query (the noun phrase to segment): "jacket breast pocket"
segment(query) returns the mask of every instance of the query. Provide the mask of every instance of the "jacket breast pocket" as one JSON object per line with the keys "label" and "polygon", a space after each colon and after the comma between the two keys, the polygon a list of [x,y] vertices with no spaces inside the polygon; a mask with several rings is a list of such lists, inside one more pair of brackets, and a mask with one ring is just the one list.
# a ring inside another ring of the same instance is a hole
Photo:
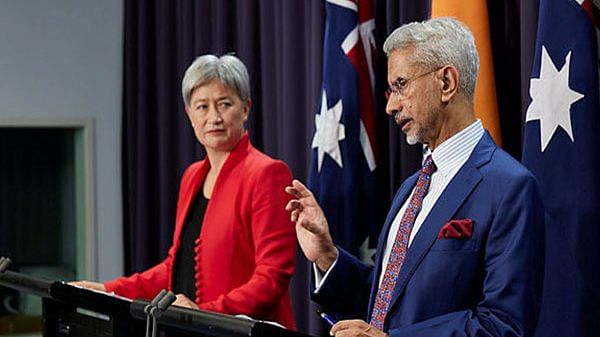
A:
{"label": "jacket breast pocket", "polygon": [[437,239],[431,247],[430,251],[473,251],[477,250],[477,240],[474,238],[467,239],[449,238],[445,238],[441,239]]}

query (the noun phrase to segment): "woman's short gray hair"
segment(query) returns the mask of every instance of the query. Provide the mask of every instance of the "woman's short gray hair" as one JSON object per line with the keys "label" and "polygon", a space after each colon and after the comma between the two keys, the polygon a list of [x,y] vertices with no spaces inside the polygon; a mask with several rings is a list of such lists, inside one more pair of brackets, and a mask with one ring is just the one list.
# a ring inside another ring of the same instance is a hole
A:
{"label": "woman's short gray hair", "polygon": [[182,82],[182,94],[185,105],[190,106],[191,95],[194,89],[211,81],[217,79],[230,88],[239,96],[242,102],[246,102],[250,97],[250,88],[248,71],[242,61],[233,55],[224,55],[220,57],[210,54],[198,56],[185,72]]}
{"label": "woman's short gray hair", "polygon": [[466,98],[473,100],[479,66],[479,59],[472,32],[461,22],[451,17],[443,17],[420,22],[413,22],[402,26],[390,34],[384,44],[383,48],[388,57],[392,51],[412,46],[415,50],[415,56],[416,62],[432,70],[447,65],[454,65],[460,73],[459,90]]}

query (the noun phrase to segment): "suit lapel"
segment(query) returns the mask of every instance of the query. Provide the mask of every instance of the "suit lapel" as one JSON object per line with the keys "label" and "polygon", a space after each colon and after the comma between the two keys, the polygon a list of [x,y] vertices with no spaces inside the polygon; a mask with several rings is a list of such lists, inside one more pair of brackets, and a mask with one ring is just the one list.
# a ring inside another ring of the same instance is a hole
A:
{"label": "suit lapel", "polygon": [[493,152],[496,148],[488,133],[486,132],[474,150],[471,156],[446,187],[426,218],[419,231],[415,237],[407,252],[402,268],[398,277],[390,305],[390,309],[398,299],[400,295],[404,290],[408,282],[436,239],[441,226],[450,220],[465,201],[476,186],[481,181],[482,177],[478,169],[483,165],[489,161]]}

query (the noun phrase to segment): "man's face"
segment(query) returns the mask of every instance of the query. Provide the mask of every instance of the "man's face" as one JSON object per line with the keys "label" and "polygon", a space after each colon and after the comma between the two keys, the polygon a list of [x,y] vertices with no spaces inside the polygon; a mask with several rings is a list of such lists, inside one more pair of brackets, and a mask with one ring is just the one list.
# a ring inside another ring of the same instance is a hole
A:
{"label": "man's face", "polygon": [[392,51],[388,59],[388,83],[391,87],[386,108],[386,113],[394,118],[402,132],[406,134],[407,142],[412,145],[418,143],[427,144],[436,143],[442,121],[440,114],[440,100],[439,89],[436,85],[435,79],[437,71],[433,69],[426,69],[415,62],[413,48],[409,47]]}

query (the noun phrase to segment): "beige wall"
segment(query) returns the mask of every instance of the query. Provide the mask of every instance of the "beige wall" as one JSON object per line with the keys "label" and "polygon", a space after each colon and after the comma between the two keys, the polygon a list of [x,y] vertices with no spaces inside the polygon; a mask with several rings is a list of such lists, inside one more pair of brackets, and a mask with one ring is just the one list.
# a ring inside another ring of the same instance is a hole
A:
{"label": "beige wall", "polygon": [[98,251],[96,262],[96,274],[98,279],[102,280],[121,275],[123,267],[121,175],[121,147],[123,11],[123,0],[1,0],[0,5],[0,118],[64,119],[73,118],[94,119],[94,166],[95,180],[94,209],[96,228],[95,238]]}

